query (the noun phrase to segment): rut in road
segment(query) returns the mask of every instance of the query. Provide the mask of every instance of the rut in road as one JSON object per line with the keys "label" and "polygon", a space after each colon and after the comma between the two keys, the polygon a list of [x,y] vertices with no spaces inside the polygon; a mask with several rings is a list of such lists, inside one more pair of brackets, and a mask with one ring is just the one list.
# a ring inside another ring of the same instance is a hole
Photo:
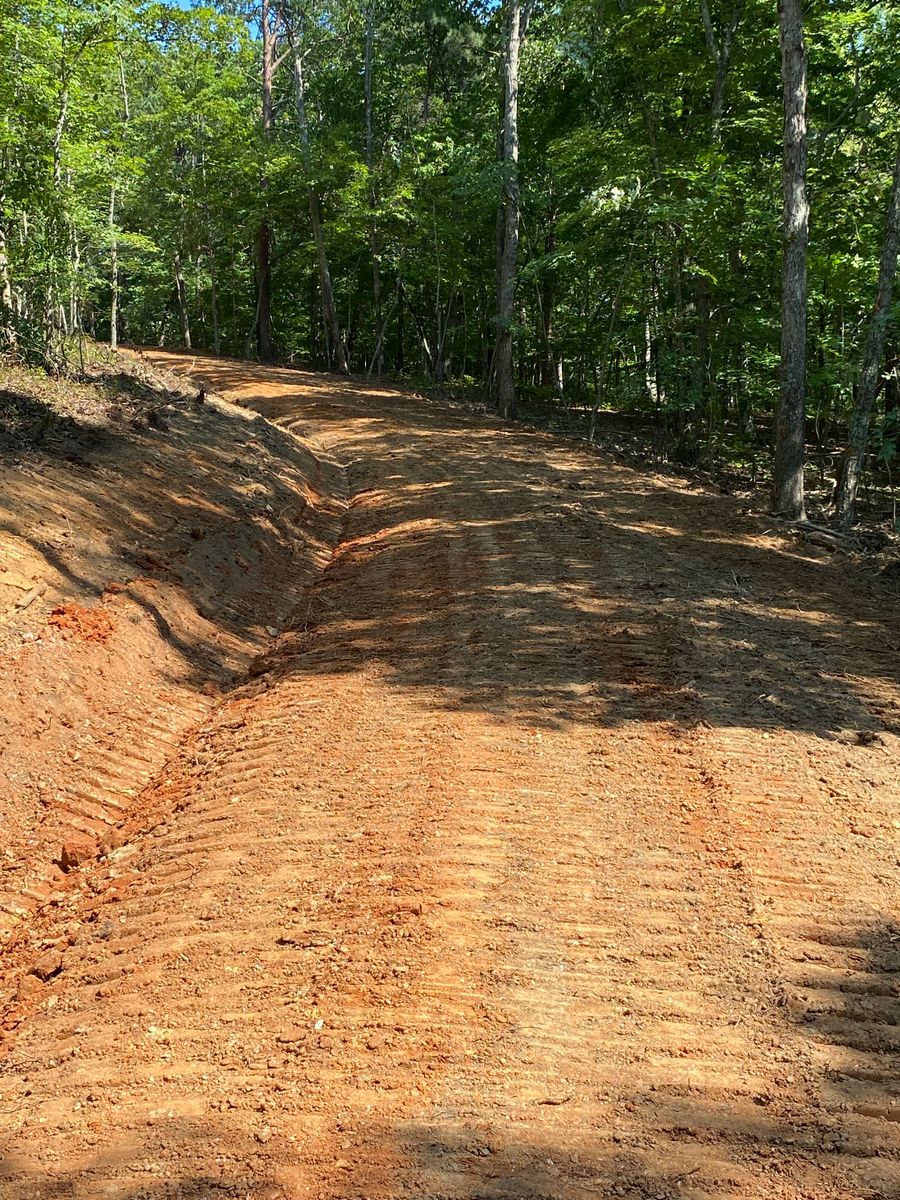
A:
{"label": "rut in road", "polygon": [[[900,1195],[898,982],[895,794],[897,681],[884,665],[890,634],[863,585],[849,597],[835,572],[747,526],[727,501],[637,473],[548,438],[453,414],[398,392],[202,359],[192,367],[220,391],[307,437],[345,465],[346,507],[341,540],[280,644],[189,740],[144,796],[146,828],[118,853],[116,902],[86,898],[60,973],[10,1042],[4,1095],[2,1197],[338,1198],[851,1197]],[[873,734],[852,747],[829,735],[847,727]]]}

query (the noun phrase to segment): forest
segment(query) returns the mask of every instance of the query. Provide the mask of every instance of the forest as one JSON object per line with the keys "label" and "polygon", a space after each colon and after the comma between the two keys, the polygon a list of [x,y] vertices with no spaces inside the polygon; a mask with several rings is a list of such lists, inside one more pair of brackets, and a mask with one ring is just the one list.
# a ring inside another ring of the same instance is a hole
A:
{"label": "forest", "polygon": [[893,288],[900,231],[899,17],[892,4],[828,0],[660,0],[263,0],[260,5],[183,6],[127,0],[3,0],[0,17],[0,336],[4,351],[56,371],[77,370],[85,339],[192,349],[346,373],[381,375],[486,398],[505,417],[539,408],[591,438],[600,412],[629,413],[653,430],[661,456],[689,466],[731,465],[771,487],[775,511],[792,520],[805,517],[804,471],[815,470],[837,528],[849,529],[863,504],[890,523],[900,415]]}

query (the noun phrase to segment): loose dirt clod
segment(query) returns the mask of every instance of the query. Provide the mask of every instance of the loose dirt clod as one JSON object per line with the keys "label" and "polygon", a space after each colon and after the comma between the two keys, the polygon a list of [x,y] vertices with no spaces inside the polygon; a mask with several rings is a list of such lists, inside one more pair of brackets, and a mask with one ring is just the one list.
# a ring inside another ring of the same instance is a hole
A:
{"label": "loose dirt clod", "polygon": [[61,632],[64,638],[73,638],[83,642],[92,642],[104,644],[109,640],[116,626],[108,612],[100,608],[89,609],[76,603],[69,602],[53,609],[48,619],[48,624]]}
{"label": "loose dirt clod", "polygon": [[57,950],[47,950],[31,967],[29,973],[41,981],[46,982],[61,971],[63,963],[63,954]]}
{"label": "loose dirt clod", "polygon": [[70,838],[62,847],[59,858],[59,865],[64,872],[68,872],[81,866],[93,859],[97,851],[96,843],[86,838]]}

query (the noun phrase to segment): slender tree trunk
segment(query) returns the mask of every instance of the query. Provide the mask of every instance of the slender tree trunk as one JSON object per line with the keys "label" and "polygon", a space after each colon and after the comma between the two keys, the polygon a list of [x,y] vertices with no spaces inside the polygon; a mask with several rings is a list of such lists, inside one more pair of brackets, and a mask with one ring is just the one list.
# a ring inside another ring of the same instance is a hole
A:
{"label": "slender tree trunk", "polygon": [[74,218],[70,216],[69,238],[70,242],[70,268],[68,329],[74,333],[80,327],[79,314],[79,292],[81,257],[81,250]]}
{"label": "slender tree trunk", "polygon": [[371,376],[377,362],[382,361],[381,356],[382,345],[387,328],[399,300],[399,295],[396,295],[378,331],[374,352],[367,371],[367,375]]}
{"label": "slender tree trunk", "polygon": [[217,285],[215,256],[211,240],[207,246],[207,256],[210,279],[210,297],[213,350],[216,355],[220,354],[221,346],[220,327],[218,307]]}
{"label": "slender tree trunk", "polygon": [[503,205],[502,244],[498,244],[497,297],[497,337],[494,355],[494,387],[498,412],[506,418],[515,414],[516,396],[513,363],[513,343],[512,328],[514,316],[519,236],[520,209],[518,111],[519,63],[521,48],[531,9],[531,0],[527,0],[524,11],[519,0],[507,0],[507,40],[504,64],[504,108],[502,130]]}
{"label": "slender tree trunk", "polygon": [[157,344],[160,348],[164,346],[169,322],[171,301],[167,301],[162,313],[159,325],[157,339]]}
{"label": "slender tree trunk", "polygon": [[[322,222],[320,197],[312,181],[308,188],[311,226],[317,257],[323,313],[334,366],[341,374],[348,374],[349,370],[335,302]],[[299,46],[294,46],[293,62],[295,106],[305,167],[308,178],[312,179],[312,169],[303,67],[303,56]]]}
{"label": "slender tree trunk", "polygon": [[[712,431],[714,414],[713,409],[711,361],[711,317],[712,297],[709,277],[697,272],[694,278],[694,310],[696,314],[696,343],[692,390],[694,400],[697,444],[699,448],[705,426],[707,436],[706,449],[711,460],[713,451]],[[736,0],[729,22],[721,36],[717,35],[711,16],[708,0],[700,0],[701,14],[708,50],[715,67],[715,76],[710,109],[710,139],[714,148],[722,145],[722,122],[725,105],[726,87],[732,59],[734,37],[742,15],[743,0]]]}
{"label": "slender tree trunk", "polygon": [[255,271],[257,290],[256,328],[257,354],[261,362],[271,362],[274,358],[274,343],[272,329],[271,245],[271,229],[268,221],[264,219],[257,228],[255,239]]}
{"label": "slender tree trunk", "polygon": [[220,325],[218,303],[217,275],[212,221],[210,212],[206,165],[206,154],[204,150],[201,160],[201,169],[206,230],[206,255],[210,281],[210,311],[214,354],[219,355],[221,346]]}
{"label": "slender tree trunk", "polygon": [[187,292],[183,272],[182,261],[180,253],[175,255],[174,267],[181,337],[184,348],[191,350],[192,346],[187,300]]}
{"label": "slender tree trunk", "polygon": [[66,128],[68,112],[68,87],[64,86],[60,92],[57,121],[55,126],[52,146],[53,180],[55,188],[59,190],[61,186],[61,171],[62,159],[61,155],[62,139]]}
{"label": "slender tree trunk", "polygon": [[773,496],[775,511],[790,519],[805,519],[804,490],[807,307],[807,272],[809,209],[806,187],[807,157],[807,57],[802,24],[802,0],[779,0],[779,20],[784,100],[782,315],[780,393],[775,428]]}
{"label": "slender tree trunk", "polygon": [[403,371],[405,364],[405,344],[404,309],[402,301],[402,281],[398,274],[396,283],[397,295],[396,345],[395,362],[395,370]]}
{"label": "slender tree trunk", "polygon": [[[49,248],[46,290],[44,298],[44,365],[50,371],[57,371],[62,364],[60,306],[57,294],[57,257],[61,239],[60,216],[52,213],[48,220],[48,232]],[[60,211],[63,207],[62,184],[62,141],[67,124],[69,99],[68,88],[65,82],[60,92],[57,118],[52,144],[52,177]]]}
{"label": "slender tree trunk", "polygon": [[[495,304],[499,303],[501,271],[504,253],[505,221],[505,191],[502,186],[498,191],[495,215],[495,278],[494,282]],[[504,66],[501,75],[501,102],[499,107],[498,120],[497,147],[496,155],[499,171],[503,171],[504,153],[505,71],[505,49],[504,52]],[[493,356],[487,384],[489,394],[493,390],[495,377]]]}
{"label": "slender tree trunk", "polygon": [[631,268],[632,254],[629,254],[614,297],[607,334],[602,350],[602,356],[600,364],[595,376],[596,384],[595,402],[592,408],[589,425],[588,441],[593,444],[596,431],[596,420],[605,396],[605,387],[607,376],[611,346],[620,309],[625,284]]}
{"label": "slender tree trunk", "polygon": [[[271,362],[275,357],[272,318],[271,229],[267,218],[263,217],[256,231],[255,244],[255,268],[257,292],[256,321],[256,337],[258,358],[263,362]],[[261,19],[262,43],[262,108],[261,117],[264,143],[271,141],[274,112],[273,85],[275,62],[275,34],[272,27],[272,12],[270,0],[262,0]],[[269,178],[264,177],[261,183],[262,191],[267,191]]]}
{"label": "slender tree trunk", "polygon": [[856,399],[851,423],[848,449],[843,461],[836,502],[838,520],[842,528],[849,529],[853,521],[860,478],[867,448],[871,415],[879,384],[888,323],[890,319],[900,240],[900,144],[898,146],[885,223],[876,295],[858,382]]}
{"label": "slender tree trunk", "polygon": [[711,131],[714,144],[720,144],[722,139],[721,123],[725,105],[726,85],[732,57],[734,37],[743,12],[743,0],[736,0],[729,23],[721,38],[717,37],[713,24],[708,0],[700,0],[701,14],[707,45],[716,70],[711,107]]}
{"label": "slender tree trunk", "polygon": [[110,347],[113,352],[117,352],[118,338],[118,312],[119,292],[118,269],[117,236],[115,221],[116,193],[116,187],[113,183],[110,194],[109,222],[111,241],[110,280],[111,288],[110,317]]}
{"label": "slender tree trunk", "polygon": [[0,338],[9,349],[15,349],[17,343],[14,317],[15,315],[15,304],[9,267],[9,261],[5,229],[0,225]]}
{"label": "slender tree trunk", "polygon": [[[542,386],[559,388],[559,384],[553,350],[555,294],[554,277],[549,271],[541,282],[539,290],[540,310],[540,339],[542,343],[542,350],[540,368],[540,382]],[[556,247],[555,228],[555,215],[552,211],[548,217],[548,225],[544,245],[544,253],[548,256],[552,255]]]}
{"label": "slender tree trunk", "polygon": [[365,143],[368,180],[369,224],[369,239],[372,264],[372,284],[374,327],[380,333],[369,366],[369,374],[373,370],[380,374],[384,371],[382,305],[382,291],[377,220],[377,198],[374,180],[374,122],[373,99],[374,49],[376,9],[376,0],[367,0],[366,13],[364,68],[365,119]]}
{"label": "slender tree trunk", "polygon": [[405,300],[408,309],[413,318],[422,348],[425,364],[430,376],[434,379],[435,373],[434,356],[424,327],[416,310],[411,303],[405,289],[400,285],[399,292],[401,300]]}

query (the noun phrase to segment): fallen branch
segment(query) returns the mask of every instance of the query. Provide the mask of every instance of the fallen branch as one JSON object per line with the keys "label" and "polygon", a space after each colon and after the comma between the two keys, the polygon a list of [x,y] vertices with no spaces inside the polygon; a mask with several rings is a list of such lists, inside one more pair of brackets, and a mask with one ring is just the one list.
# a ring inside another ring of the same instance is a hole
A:
{"label": "fallen branch", "polygon": [[851,535],[843,534],[829,528],[802,521],[786,521],[785,523],[791,532],[801,537],[812,544],[820,545],[833,550],[840,550],[846,553],[858,547],[858,541]]}

